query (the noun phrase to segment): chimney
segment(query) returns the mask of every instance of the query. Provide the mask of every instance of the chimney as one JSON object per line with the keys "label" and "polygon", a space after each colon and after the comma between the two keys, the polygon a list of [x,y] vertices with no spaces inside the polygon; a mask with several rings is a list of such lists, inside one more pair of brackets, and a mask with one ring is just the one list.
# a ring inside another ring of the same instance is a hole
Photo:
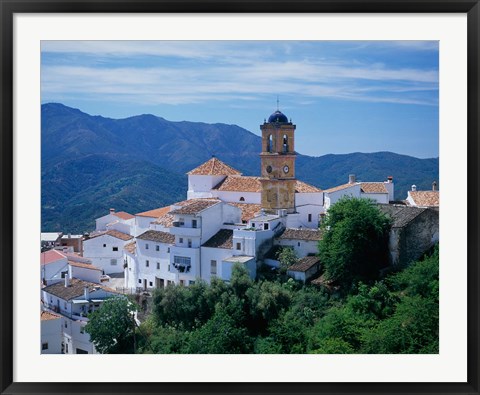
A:
{"label": "chimney", "polygon": [[115,209],[114,208],[110,208],[110,214],[111,214],[115,213]]}
{"label": "chimney", "polygon": [[388,183],[393,183],[393,176],[389,176],[387,177]]}
{"label": "chimney", "polygon": [[415,192],[417,189],[416,185],[412,185],[411,190]]}
{"label": "chimney", "polygon": [[84,298],[85,300],[89,300],[90,297],[89,292],[89,288],[90,287],[86,286],[84,288]]}
{"label": "chimney", "polygon": [[437,190],[437,183],[435,180],[432,184],[432,190],[435,191]]}
{"label": "chimney", "polygon": [[69,287],[70,285],[70,279],[68,273],[65,276],[65,287]]}
{"label": "chimney", "polygon": [[350,174],[349,177],[349,184],[353,184],[357,181],[356,180],[355,174]]}

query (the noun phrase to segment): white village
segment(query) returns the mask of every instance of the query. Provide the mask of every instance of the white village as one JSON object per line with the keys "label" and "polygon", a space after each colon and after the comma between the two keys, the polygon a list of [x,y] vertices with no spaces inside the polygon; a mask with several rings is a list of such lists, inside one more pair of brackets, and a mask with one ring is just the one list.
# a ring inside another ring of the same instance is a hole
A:
{"label": "white village", "polygon": [[323,190],[296,179],[295,125],[278,109],[261,125],[262,145],[259,149],[261,162],[260,177],[245,176],[234,168],[235,163],[224,163],[215,156],[188,172],[188,192],[185,200],[163,207],[153,207],[148,211],[133,214],[116,207],[95,220],[95,229],[86,234],[79,235],[57,232],[41,233],[41,352],[47,354],[93,354],[98,352],[84,329],[89,314],[100,308],[106,299],[131,294],[148,294],[159,288],[174,286],[189,286],[200,280],[208,283],[215,277],[229,283],[234,264],[244,265],[252,279],[256,278],[258,269],[263,266],[279,268],[277,251],[284,247],[292,247],[298,260],[287,269],[287,276],[304,283],[321,284],[323,280],[321,274],[322,263],[318,256],[318,243],[322,236],[319,227],[332,205],[345,196],[372,199],[392,221],[388,245],[390,265],[401,265],[419,258],[439,240],[439,193],[436,182],[432,180],[432,190],[420,191],[413,185],[404,200],[394,200],[395,175],[385,174],[384,180],[357,180],[354,171],[345,175],[345,184]]}

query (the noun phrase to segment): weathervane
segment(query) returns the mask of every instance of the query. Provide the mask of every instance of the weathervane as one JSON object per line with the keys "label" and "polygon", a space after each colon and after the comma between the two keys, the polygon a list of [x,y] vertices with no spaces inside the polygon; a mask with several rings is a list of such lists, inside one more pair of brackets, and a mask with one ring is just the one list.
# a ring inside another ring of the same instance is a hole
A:
{"label": "weathervane", "polygon": [[279,97],[277,94],[277,111],[279,111]]}

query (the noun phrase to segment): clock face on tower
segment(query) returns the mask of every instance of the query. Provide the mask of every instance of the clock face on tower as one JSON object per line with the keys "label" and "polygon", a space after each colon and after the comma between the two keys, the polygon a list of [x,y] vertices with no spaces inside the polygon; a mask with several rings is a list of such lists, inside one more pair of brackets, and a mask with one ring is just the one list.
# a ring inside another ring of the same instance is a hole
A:
{"label": "clock face on tower", "polygon": [[286,175],[289,171],[289,166],[287,165],[286,164],[283,168],[284,173],[286,173]]}
{"label": "clock face on tower", "polygon": [[266,168],[267,173],[271,173],[272,172],[272,168],[269,164]]}

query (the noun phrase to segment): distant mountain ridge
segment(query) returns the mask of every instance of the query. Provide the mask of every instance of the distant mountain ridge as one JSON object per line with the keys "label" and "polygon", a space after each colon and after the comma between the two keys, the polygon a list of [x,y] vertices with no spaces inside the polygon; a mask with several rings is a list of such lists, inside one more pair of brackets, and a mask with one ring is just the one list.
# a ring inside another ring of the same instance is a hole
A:
{"label": "distant mountain ridge", "polygon": [[[213,155],[247,175],[259,175],[261,137],[235,125],[198,123],[185,121],[173,122],[151,115],[142,115],[121,119],[113,119],[90,115],[58,103],[42,104],[42,230],[80,232],[91,230],[94,225],[94,219],[106,213],[110,207],[135,213],[170,204],[186,198],[187,181],[185,173],[207,160]],[[394,176],[396,199],[405,199],[407,190],[414,184],[420,189],[430,189],[433,181],[438,181],[439,158],[421,159],[389,152],[372,153],[332,154],[316,157],[298,155],[296,169],[298,179],[324,189],[347,182],[349,174],[356,174],[358,180],[369,181],[383,181],[390,175]],[[301,134],[297,133],[296,139],[301,138]]]}

